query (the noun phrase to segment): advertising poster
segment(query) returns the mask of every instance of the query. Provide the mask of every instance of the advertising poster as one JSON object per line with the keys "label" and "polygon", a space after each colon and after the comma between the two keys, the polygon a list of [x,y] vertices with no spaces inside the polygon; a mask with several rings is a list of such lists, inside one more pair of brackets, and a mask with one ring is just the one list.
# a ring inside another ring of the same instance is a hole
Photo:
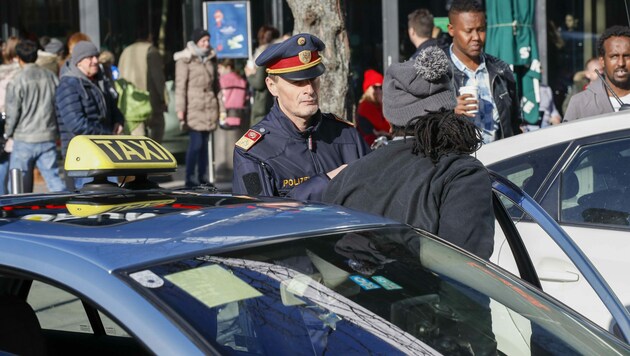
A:
{"label": "advertising poster", "polygon": [[215,1],[211,2],[204,2],[204,21],[206,28],[210,34],[210,43],[217,53],[218,58],[247,58],[251,57],[251,41],[249,1]]}

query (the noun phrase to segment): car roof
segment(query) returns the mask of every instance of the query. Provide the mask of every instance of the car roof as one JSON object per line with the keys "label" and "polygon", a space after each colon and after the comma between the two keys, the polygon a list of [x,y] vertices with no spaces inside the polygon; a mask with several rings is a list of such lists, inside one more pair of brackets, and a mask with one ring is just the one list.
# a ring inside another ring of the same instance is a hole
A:
{"label": "car roof", "polygon": [[[159,194],[161,198],[172,198],[170,203],[161,202],[159,206],[146,206],[97,214],[92,216],[76,217],[69,214],[66,205],[80,198],[91,198],[85,195],[28,196],[0,207],[4,217],[0,219],[0,249],[5,253],[28,251],[29,247],[35,245],[81,258],[108,271],[198,253],[216,253],[230,249],[254,245],[288,237],[316,235],[337,231],[401,224],[388,219],[335,206],[286,200],[262,200],[243,197],[178,192],[174,194],[163,191]],[[99,200],[107,199],[111,195],[99,194]],[[139,193],[125,194],[132,200]],[[222,200],[228,200],[227,204],[215,206]]]}
{"label": "car roof", "polygon": [[484,145],[474,154],[484,165],[489,165],[527,152],[554,145],[562,142],[566,142],[581,138],[599,134],[623,130],[630,129],[630,111],[606,114],[572,121],[503,139]]}

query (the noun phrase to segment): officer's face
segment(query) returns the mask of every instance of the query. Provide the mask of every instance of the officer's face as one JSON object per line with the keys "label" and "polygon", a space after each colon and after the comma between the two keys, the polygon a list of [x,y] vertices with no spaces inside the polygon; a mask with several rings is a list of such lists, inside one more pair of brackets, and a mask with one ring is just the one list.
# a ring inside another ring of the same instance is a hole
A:
{"label": "officer's face", "polygon": [[278,103],[282,111],[291,119],[300,119],[307,120],[318,111],[318,95],[320,82],[319,78],[315,78],[307,80],[295,81],[288,80],[275,76],[274,78],[266,77],[266,83],[269,90],[272,95],[278,98]]}
{"label": "officer's face", "polygon": [[454,14],[449,17],[448,32],[453,38],[453,50],[459,58],[466,57],[474,60],[478,59],[484,47],[486,36],[486,21],[484,12],[463,12]]}
{"label": "officer's face", "polygon": [[630,89],[630,38],[623,36],[615,36],[607,39],[604,43],[604,47],[605,55],[599,59],[603,66],[606,77],[609,83],[621,89],[628,90]]}

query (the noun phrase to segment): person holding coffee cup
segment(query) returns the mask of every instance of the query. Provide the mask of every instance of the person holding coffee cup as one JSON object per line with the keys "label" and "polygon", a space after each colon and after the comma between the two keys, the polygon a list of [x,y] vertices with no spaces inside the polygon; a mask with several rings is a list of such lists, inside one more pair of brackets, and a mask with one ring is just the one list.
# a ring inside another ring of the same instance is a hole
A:
{"label": "person holding coffee cup", "polygon": [[506,63],[499,59],[483,52],[486,36],[486,20],[483,7],[476,0],[454,0],[449,12],[448,32],[453,38],[453,44],[446,51],[453,65],[453,83],[457,96],[456,114],[469,117],[482,132],[485,143],[522,133],[520,127],[522,123],[519,99],[516,92],[516,84],[513,72]]}

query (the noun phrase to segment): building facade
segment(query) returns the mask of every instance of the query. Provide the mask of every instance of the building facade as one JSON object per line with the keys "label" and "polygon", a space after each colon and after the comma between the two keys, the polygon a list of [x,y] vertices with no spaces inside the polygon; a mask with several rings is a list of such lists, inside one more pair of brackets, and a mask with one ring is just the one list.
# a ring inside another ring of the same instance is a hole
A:
{"label": "building facade", "polygon": [[[100,48],[111,50],[117,57],[124,47],[134,42],[139,34],[148,32],[164,54],[167,79],[172,79],[174,68],[171,54],[183,48],[193,28],[203,26],[202,0],[0,0],[0,35],[4,39],[13,34],[34,39],[44,35],[64,40],[71,34],[78,31],[88,34]],[[573,73],[582,69],[585,61],[596,55],[597,34],[612,25],[629,25],[624,0],[537,0],[536,31],[541,62],[543,69],[543,83],[550,83],[560,103],[566,88],[570,86]],[[407,59],[414,51],[407,35],[407,14],[417,8],[426,7],[438,18],[446,17],[451,0],[436,1],[426,0],[342,0],[351,48],[351,69],[358,89],[363,71],[369,67],[382,71],[391,63]],[[250,0],[252,37],[261,25],[271,24],[278,27],[281,33],[292,32],[293,20],[290,8],[284,0]]]}

